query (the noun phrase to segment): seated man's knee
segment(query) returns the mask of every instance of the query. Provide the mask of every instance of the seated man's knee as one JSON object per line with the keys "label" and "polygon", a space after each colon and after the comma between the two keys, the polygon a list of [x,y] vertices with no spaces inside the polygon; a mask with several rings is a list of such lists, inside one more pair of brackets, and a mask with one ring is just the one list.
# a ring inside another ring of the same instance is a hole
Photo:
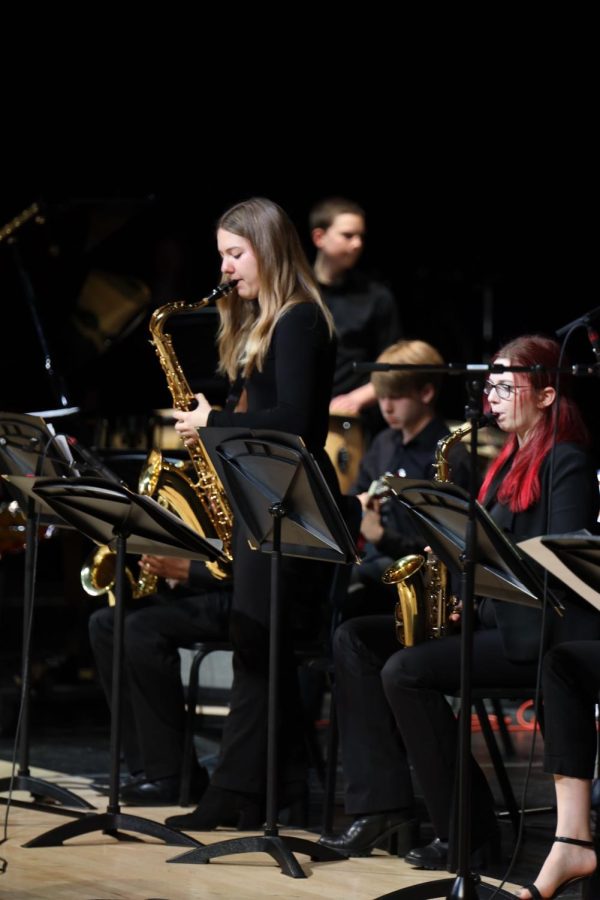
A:
{"label": "seated man's knee", "polygon": [[414,648],[401,649],[388,659],[382,670],[382,681],[386,694],[392,689],[397,688],[418,689],[427,687],[427,681],[424,667],[422,663],[421,654],[414,652]]}

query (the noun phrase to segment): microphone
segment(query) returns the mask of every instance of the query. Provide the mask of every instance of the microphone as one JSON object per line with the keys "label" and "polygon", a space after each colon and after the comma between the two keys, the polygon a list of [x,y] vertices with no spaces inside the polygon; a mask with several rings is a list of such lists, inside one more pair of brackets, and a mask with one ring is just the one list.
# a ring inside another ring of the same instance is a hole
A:
{"label": "microphone", "polygon": [[600,318],[600,307],[596,307],[583,315],[573,320],[566,325],[556,330],[555,333],[558,338],[564,337],[571,329],[583,326],[586,327],[591,327],[591,324],[595,319]]}

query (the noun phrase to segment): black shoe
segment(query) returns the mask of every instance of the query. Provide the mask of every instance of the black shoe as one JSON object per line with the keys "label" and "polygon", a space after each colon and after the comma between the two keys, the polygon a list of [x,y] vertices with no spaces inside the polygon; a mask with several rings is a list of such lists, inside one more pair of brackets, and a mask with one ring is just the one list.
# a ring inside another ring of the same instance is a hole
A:
{"label": "black shoe", "polygon": [[411,844],[418,836],[418,822],[408,811],[393,811],[366,815],[356,820],[340,835],[322,835],[318,842],[349,856],[362,857],[368,856],[375,847],[381,845],[391,853],[404,856]]}
{"label": "black shoe", "polygon": [[[449,843],[436,838],[426,846],[412,849],[405,855],[405,861],[416,868],[431,870],[451,871],[448,867],[448,855]],[[497,831],[479,846],[472,849],[470,859],[471,867],[475,870],[487,868],[490,862],[499,862],[501,857],[500,833]]]}
{"label": "black shoe", "polygon": [[170,816],[165,821],[166,826],[180,830],[201,831],[212,830],[220,826],[240,830],[255,830],[260,829],[264,821],[264,809],[260,798],[256,795],[244,794],[209,785],[199,806],[192,812],[187,814]]}
{"label": "black shoe", "polygon": [[[119,779],[120,789],[126,786],[139,783],[139,782],[147,780],[146,774],[143,772],[139,772],[134,774],[121,774]],[[100,793],[108,795],[110,791],[109,775],[99,777],[99,780],[95,780],[90,783],[90,787]]]}
{"label": "black shoe", "polygon": [[[158,779],[139,781],[122,787],[120,791],[120,799],[126,805],[131,805],[135,806],[144,805],[150,806],[179,804],[181,775],[175,775]],[[206,769],[200,768],[193,775],[190,788],[190,797],[193,802],[199,802],[208,785],[209,779]]]}

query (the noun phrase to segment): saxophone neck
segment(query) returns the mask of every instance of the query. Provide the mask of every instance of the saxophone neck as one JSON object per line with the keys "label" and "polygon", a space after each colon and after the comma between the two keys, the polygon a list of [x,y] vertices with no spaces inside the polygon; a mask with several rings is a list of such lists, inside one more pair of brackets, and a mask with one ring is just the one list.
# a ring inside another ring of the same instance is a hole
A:
{"label": "saxophone neck", "polygon": [[448,459],[448,455],[450,450],[454,445],[462,440],[472,429],[472,423],[467,421],[448,435],[439,440],[436,447],[434,464],[435,476],[434,480],[438,482],[442,482],[446,483],[450,481],[450,469]]}
{"label": "saxophone neck", "polygon": [[220,284],[209,293],[206,297],[194,302],[188,302],[183,300],[179,300],[168,303],[156,309],[152,314],[149,327],[154,339],[158,336],[163,334],[166,321],[172,316],[185,313],[196,312],[208,306],[215,304],[218,299],[228,294],[234,289],[237,284],[237,280],[226,282]]}
{"label": "saxophone neck", "polygon": [[[435,481],[442,482],[446,482],[450,481],[450,475],[448,459],[448,454],[453,445],[459,442],[472,431],[474,424],[472,420],[468,420],[448,435],[439,440],[436,447],[434,464],[435,476]],[[494,417],[491,413],[487,413],[480,416],[477,422],[477,427],[482,428],[494,421]]]}

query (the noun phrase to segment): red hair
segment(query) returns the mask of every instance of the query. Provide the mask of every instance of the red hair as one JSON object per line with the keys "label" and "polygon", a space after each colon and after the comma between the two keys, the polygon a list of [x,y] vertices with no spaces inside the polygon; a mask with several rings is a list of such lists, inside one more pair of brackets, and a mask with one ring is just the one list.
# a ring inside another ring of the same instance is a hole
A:
{"label": "red hair", "polygon": [[[554,430],[556,424],[556,443],[567,442],[587,444],[588,434],[580,413],[570,395],[570,377],[560,376],[560,399],[541,410],[542,414],[525,443],[519,447],[516,434],[511,435],[499,455],[489,468],[479,493],[479,501],[484,500],[494,478],[514,453],[514,458],[498,492],[498,500],[509,507],[512,512],[520,512],[528,508],[539,500],[541,488],[539,475],[541,464],[550,450],[554,439]],[[538,391],[556,384],[557,374],[551,370],[558,366],[560,347],[555,340],[537,335],[530,335],[517,338],[508,343],[497,352],[494,359],[508,359],[512,365],[525,366],[541,366],[545,371],[526,373],[514,373],[515,385],[527,385]],[[519,402],[520,395],[518,391],[515,395],[515,403]]]}

